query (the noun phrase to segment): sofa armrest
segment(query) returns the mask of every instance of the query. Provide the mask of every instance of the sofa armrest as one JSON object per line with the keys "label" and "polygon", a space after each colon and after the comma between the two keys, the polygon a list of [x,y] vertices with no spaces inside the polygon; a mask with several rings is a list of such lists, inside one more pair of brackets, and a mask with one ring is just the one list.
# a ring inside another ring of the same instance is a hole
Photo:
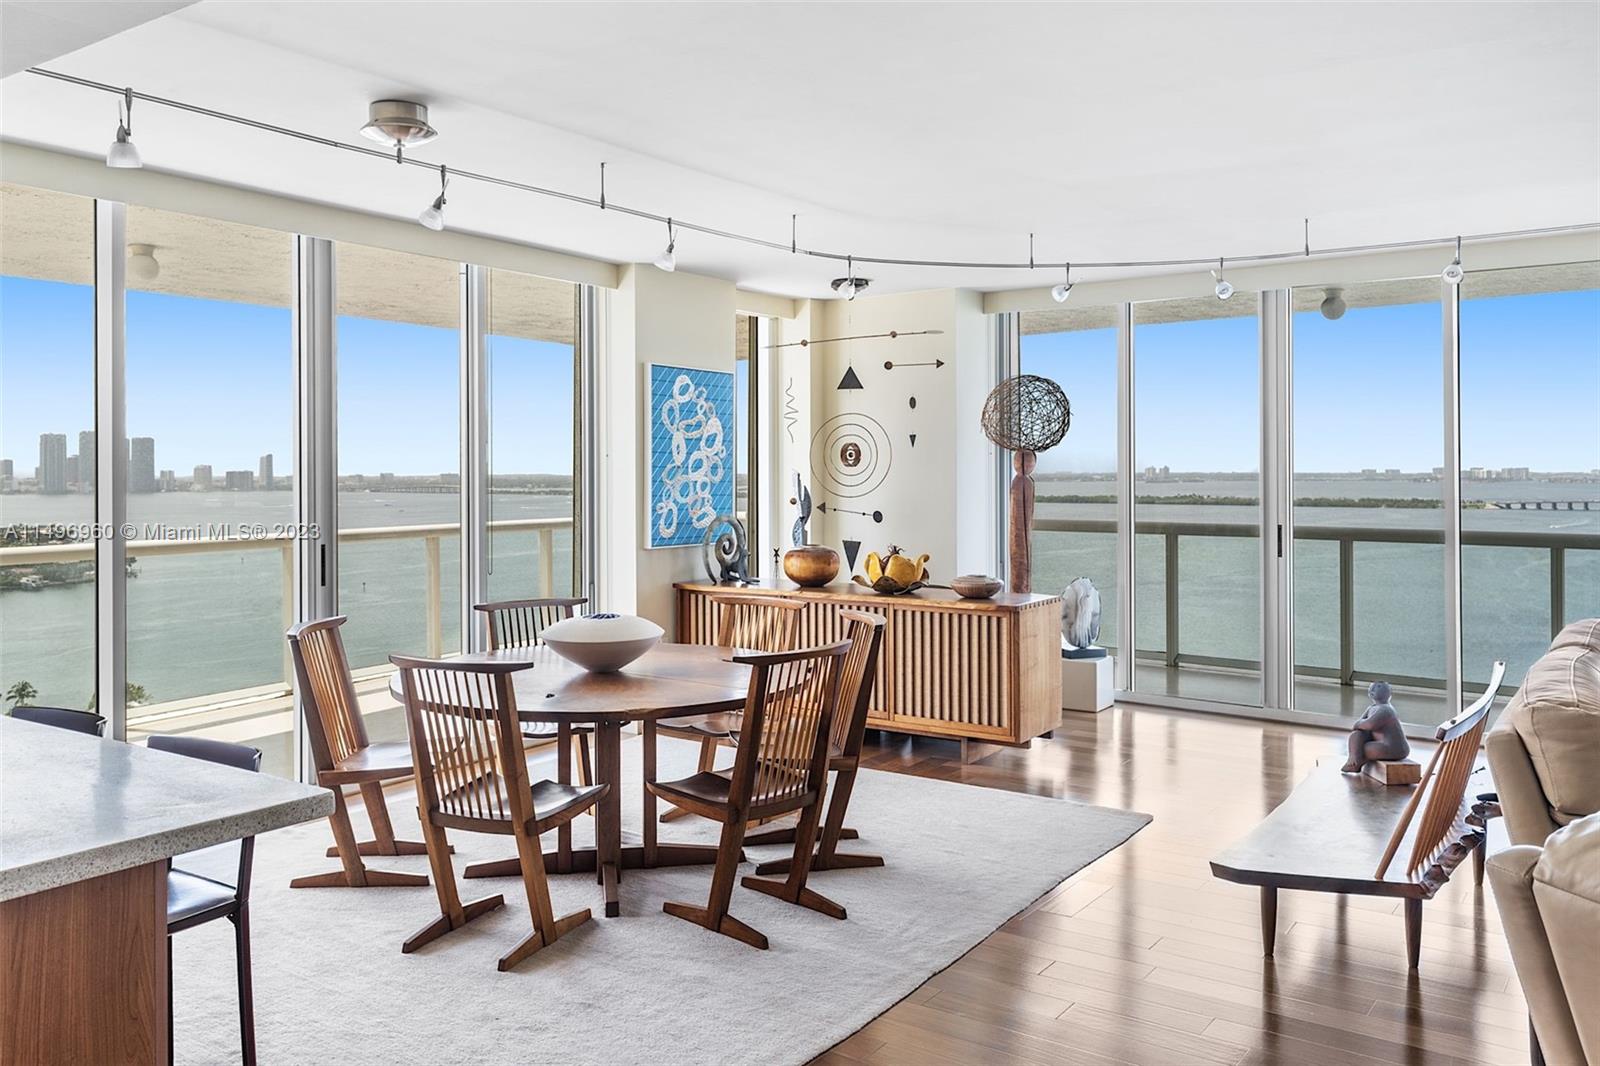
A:
{"label": "sofa armrest", "polygon": [[1488,858],[1487,871],[1517,974],[1547,1063],[1580,1063],[1584,1061],[1582,1047],[1566,993],[1550,947],[1549,933],[1543,923],[1533,892],[1533,870],[1543,851],[1539,847],[1519,844],[1494,854]]}
{"label": "sofa armrest", "polygon": [[1486,743],[1488,759],[1510,842],[1514,844],[1542,845],[1547,837],[1560,827],[1552,818],[1549,804],[1521,736],[1503,722],[1487,734]]}

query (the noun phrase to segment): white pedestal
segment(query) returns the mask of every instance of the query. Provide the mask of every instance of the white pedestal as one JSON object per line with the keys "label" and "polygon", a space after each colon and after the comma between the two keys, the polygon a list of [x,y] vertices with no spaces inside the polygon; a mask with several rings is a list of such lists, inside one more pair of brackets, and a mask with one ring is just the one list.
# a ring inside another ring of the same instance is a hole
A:
{"label": "white pedestal", "polygon": [[1062,659],[1062,705],[1064,710],[1093,713],[1105,710],[1113,706],[1114,678],[1113,657],[1107,655],[1096,659]]}

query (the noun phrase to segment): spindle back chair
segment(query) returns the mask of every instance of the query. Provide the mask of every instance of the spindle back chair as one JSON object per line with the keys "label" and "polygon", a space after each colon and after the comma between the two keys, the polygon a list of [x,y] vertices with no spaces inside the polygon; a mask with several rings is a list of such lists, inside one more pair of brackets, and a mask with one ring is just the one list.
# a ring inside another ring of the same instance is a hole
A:
{"label": "spindle back chair", "polygon": [[[485,616],[489,649],[496,650],[529,647],[539,644],[546,627],[574,616],[575,609],[587,603],[586,598],[550,597],[492,602],[474,605],[474,610]],[[579,783],[586,786],[593,783],[593,765],[589,738],[593,731],[593,726],[543,723],[522,723],[521,732],[526,739],[538,742],[557,740],[558,759],[562,766],[573,765]]]}

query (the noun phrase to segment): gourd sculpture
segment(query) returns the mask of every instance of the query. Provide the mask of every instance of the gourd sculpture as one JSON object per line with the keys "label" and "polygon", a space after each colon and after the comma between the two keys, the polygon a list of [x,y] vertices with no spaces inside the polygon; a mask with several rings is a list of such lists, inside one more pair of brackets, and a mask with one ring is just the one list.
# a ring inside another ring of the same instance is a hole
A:
{"label": "gourd sculpture", "polygon": [[1070,427],[1071,410],[1067,396],[1056,382],[1036,375],[1018,375],[1000,382],[987,397],[982,414],[982,429],[991,442],[1013,452],[1012,462],[1014,474],[1010,485],[1009,572],[1012,593],[1028,593],[1031,589],[1031,557],[1030,538],[1035,506],[1035,489],[1032,474],[1037,462],[1037,453],[1059,445]]}

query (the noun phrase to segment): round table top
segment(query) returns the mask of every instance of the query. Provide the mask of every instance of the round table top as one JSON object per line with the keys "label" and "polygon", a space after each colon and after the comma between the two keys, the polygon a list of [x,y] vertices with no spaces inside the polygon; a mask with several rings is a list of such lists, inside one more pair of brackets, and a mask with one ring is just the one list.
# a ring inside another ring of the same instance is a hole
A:
{"label": "round table top", "polygon": [[[518,662],[528,666],[511,674],[519,719],[560,723],[632,722],[743,708],[750,683],[751,667],[726,660],[730,649],[701,645],[661,643],[618,673],[591,673],[563,659],[545,645],[461,655],[451,662]],[[398,671],[390,679],[390,694],[400,702],[404,700]]]}

